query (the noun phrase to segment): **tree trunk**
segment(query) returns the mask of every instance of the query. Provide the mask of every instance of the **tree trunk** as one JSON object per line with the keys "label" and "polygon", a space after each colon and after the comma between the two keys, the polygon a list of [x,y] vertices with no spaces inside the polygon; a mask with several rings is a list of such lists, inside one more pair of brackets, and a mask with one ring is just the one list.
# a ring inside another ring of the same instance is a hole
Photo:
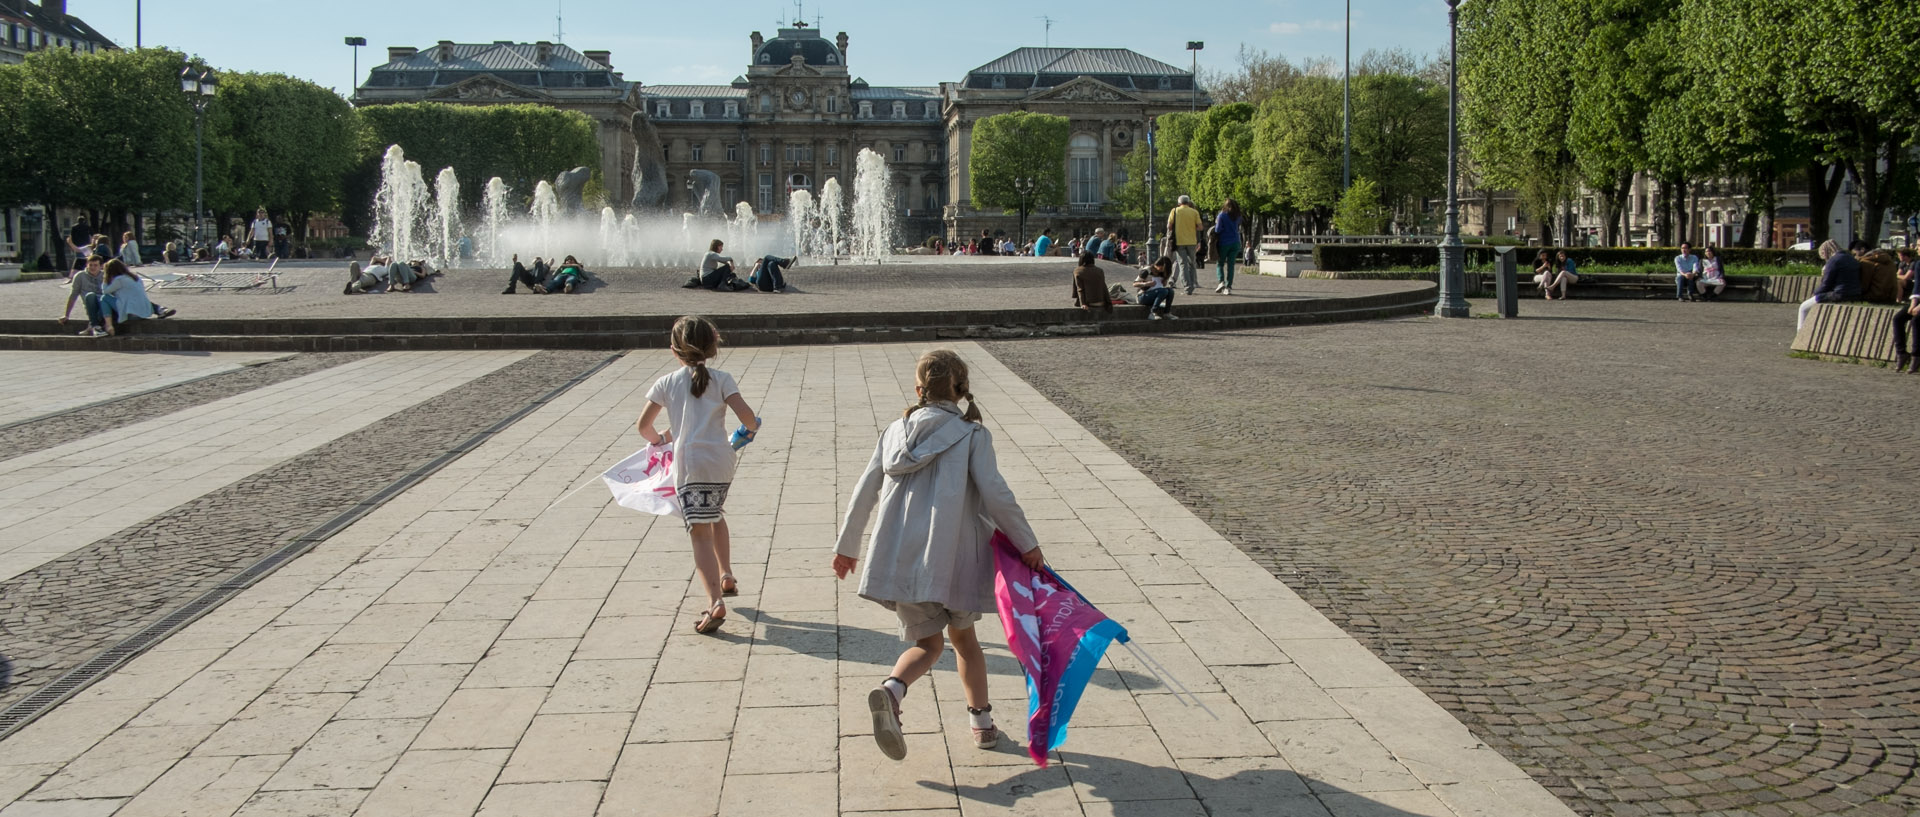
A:
{"label": "tree trunk", "polygon": [[[1866,167],[1854,167],[1854,175],[1860,180],[1866,225],[1858,225],[1860,238],[1871,246],[1877,246],[1881,235],[1881,229],[1891,202],[1899,169],[1905,150],[1897,144],[1887,144],[1879,151],[1875,161],[1868,162]],[[1880,166],[1883,161],[1885,165],[1884,171]]]}
{"label": "tree trunk", "polygon": [[1488,189],[1483,192],[1483,201],[1481,235],[1485,237],[1493,235],[1493,218],[1494,196],[1492,189]]}
{"label": "tree trunk", "polygon": [[1603,217],[1602,242],[1607,246],[1620,246],[1623,234],[1621,229],[1632,180],[1632,173],[1624,173],[1619,176],[1615,184],[1600,191]]}
{"label": "tree trunk", "polygon": [[1649,245],[1668,246],[1672,244],[1673,227],[1671,219],[1670,194],[1671,191],[1668,180],[1662,179],[1655,184],[1653,210],[1653,240]]}
{"label": "tree trunk", "polygon": [[1809,217],[1809,230],[1812,242],[1816,248],[1831,237],[1831,211],[1845,178],[1845,169],[1837,165],[1830,165],[1814,160],[1809,162],[1807,169],[1810,212]]}

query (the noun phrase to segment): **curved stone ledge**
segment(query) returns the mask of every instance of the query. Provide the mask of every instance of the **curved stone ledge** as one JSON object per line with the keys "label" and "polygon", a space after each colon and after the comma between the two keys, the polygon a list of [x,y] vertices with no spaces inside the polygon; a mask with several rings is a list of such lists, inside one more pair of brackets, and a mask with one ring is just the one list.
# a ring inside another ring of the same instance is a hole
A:
{"label": "curved stone ledge", "polygon": [[1815,304],[1804,325],[1795,336],[1791,349],[1824,357],[1892,362],[1895,356],[1892,335],[1892,323],[1898,307],[1850,303]]}

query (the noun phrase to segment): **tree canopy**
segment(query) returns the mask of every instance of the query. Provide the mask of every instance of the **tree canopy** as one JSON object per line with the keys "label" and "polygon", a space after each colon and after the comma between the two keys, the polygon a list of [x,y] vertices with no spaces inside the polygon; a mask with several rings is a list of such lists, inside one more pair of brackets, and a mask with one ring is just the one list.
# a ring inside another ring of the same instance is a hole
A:
{"label": "tree canopy", "polygon": [[1066,154],[1070,133],[1070,123],[1066,117],[1018,111],[983,118],[975,123],[972,131],[969,176],[972,203],[977,207],[1018,208],[1023,198],[1014,186],[1017,179],[1032,178],[1035,188],[1025,202],[1031,206],[1065,205],[1066,196]]}

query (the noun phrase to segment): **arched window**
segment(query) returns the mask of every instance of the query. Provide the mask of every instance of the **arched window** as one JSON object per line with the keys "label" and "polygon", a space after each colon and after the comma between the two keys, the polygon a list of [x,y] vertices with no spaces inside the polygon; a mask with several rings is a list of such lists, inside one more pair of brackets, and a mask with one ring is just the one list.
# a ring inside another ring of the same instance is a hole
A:
{"label": "arched window", "polygon": [[829,52],[826,56],[826,64],[837,64],[838,59],[836,54]]}
{"label": "arched window", "polygon": [[771,64],[770,55],[763,51],[759,56],[759,62],[762,64]]}
{"label": "arched window", "polygon": [[577,72],[572,75],[572,87],[584,87],[586,84],[586,74]]}
{"label": "arched window", "polygon": [[1077,133],[1071,138],[1068,154],[1069,203],[1073,205],[1099,205],[1101,181],[1099,172],[1098,139],[1091,134]]}
{"label": "arched window", "polygon": [[992,77],[991,84],[992,88],[998,89],[1002,89],[1006,87],[1006,81],[1004,75],[995,75]]}
{"label": "arched window", "polygon": [[789,193],[798,190],[811,190],[812,185],[809,177],[805,174],[796,173],[789,176],[787,187]]}

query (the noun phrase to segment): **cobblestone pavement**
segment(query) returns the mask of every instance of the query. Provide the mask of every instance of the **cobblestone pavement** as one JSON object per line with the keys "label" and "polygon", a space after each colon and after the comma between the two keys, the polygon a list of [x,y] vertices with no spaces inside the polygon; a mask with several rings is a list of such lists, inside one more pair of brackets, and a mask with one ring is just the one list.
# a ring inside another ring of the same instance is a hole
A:
{"label": "cobblestone pavement", "polygon": [[[72,411],[0,428],[0,461],[76,441],[86,437],[207,404],[370,356],[373,353],[273,354],[267,362],[154,391],[118,398],[98,410]],[[83,360],[64,352],[48,353],[13,353],[41,355],[61,366],[73,366]],[[146,355],[130,352],[124,356],[137,359]]]}
{"label": "cobblestone pavement", "polygon": [[8,386],[0,396],[0,428],[12,426],[104,401],[165,388],[287,356],[253,353],[143,353],[85,352],[60,355],[32,352],[0,351],[0,382]]}
{"label": "cobblestone pavement", "polygon": [[991,351],[1498,749],[1584,814],[1920,814],[1915,741],[1920,735],[1920,532],[1909,486],[1920,472],[1919,379],[1882,369],[1788,358],[1792,306],[1581,301],[1523,304],[1525,320],[1424,319],[1199,335],[991,344]]}
{"label": "cobblestone pavement", "polygon": [[[695,636],[686,533],[679,524],[614,506],[591,477],[638,446],[632,425],[651,380],[676,365],[661,351],[633,352],[580,383],[0,743],[0,813],[222,817],[300,814],[418,817],[488,815],[932,815],[1399,817],[1565,817],[1566,807],[975,344],[963,343],[1000,465],[1056,564],[1197,696],[1185,703],[1118,647],[1093,677],[1068,741],[1043,770],[1024,756],[1024,690],[997,623],[982,623],[996,716],[1013,734],[990,752],[972,747],[950,658],[904,700],[909,757],[889,762],[874,747],[863,699],[901,650],[894,617],[833,578],[828,564],[837,520],[879,432],[909,400],[915,345],[735,349],[721,359],[768,425],[742,456],[727,508],[740,587],[718,636]],[[362,454],[283,476],[331,491],[335,472],[380,459],[371,436]],[[435,419],[498,390],[487,378],[407,414]],[[541,357],[501,371],[493,379],[538,367],[569,375],[587,361]],[[304,495],[264,495],[253,509],[306,508]],[[410,436],[379,438],[405,452]],[[554,501],[583,481],[592,489]]]}
{"label": "cobblestone pavement", "polygon": [[12,668],[11,684],[0,692],[0,706],[9,704],[208,589],[250,563],[337,514],[603,359],[604,353],[548,351],[483,376],[389,418],[323,444],[289,460],[155,516],[0,584],[0,643]]}
{"label": "cobblestone pavement", "polygon": [[[599,271],[607,281],[571,295],[501,294],[506,274],[500,270],[454,270],[434,280],[428,292],[342,296],[345,265],[298,268],[282,276],[284,291],[166,292],[165,302],[187,320],[227,318],[450,317],[706,314],[712,315],[839,312],[970,311],[1072,306],[1069,284],[1073,262],[1063,259],[1028,260],[1012,263],[983,260],[954,263],[910,263],[885,265],[799,266],[788,277],[793,289],[789,293],[723,292],[681,288],[690,273],[679,269],[627,268]],[[1231,300],[1302,298],[1378,294],[1422,285],[1409,282],[1326,281],[1241,275],[1234,296],[1214,295],[1210,284],[1194,296],[1179,295],[1175,303],[1225,303]],[[0,285],[0,319],[33,320],[58,313],[66,292],[57,280]],[[1135,271],[1123,265],[1103,264],[1109,284],[1131,281]]]}

